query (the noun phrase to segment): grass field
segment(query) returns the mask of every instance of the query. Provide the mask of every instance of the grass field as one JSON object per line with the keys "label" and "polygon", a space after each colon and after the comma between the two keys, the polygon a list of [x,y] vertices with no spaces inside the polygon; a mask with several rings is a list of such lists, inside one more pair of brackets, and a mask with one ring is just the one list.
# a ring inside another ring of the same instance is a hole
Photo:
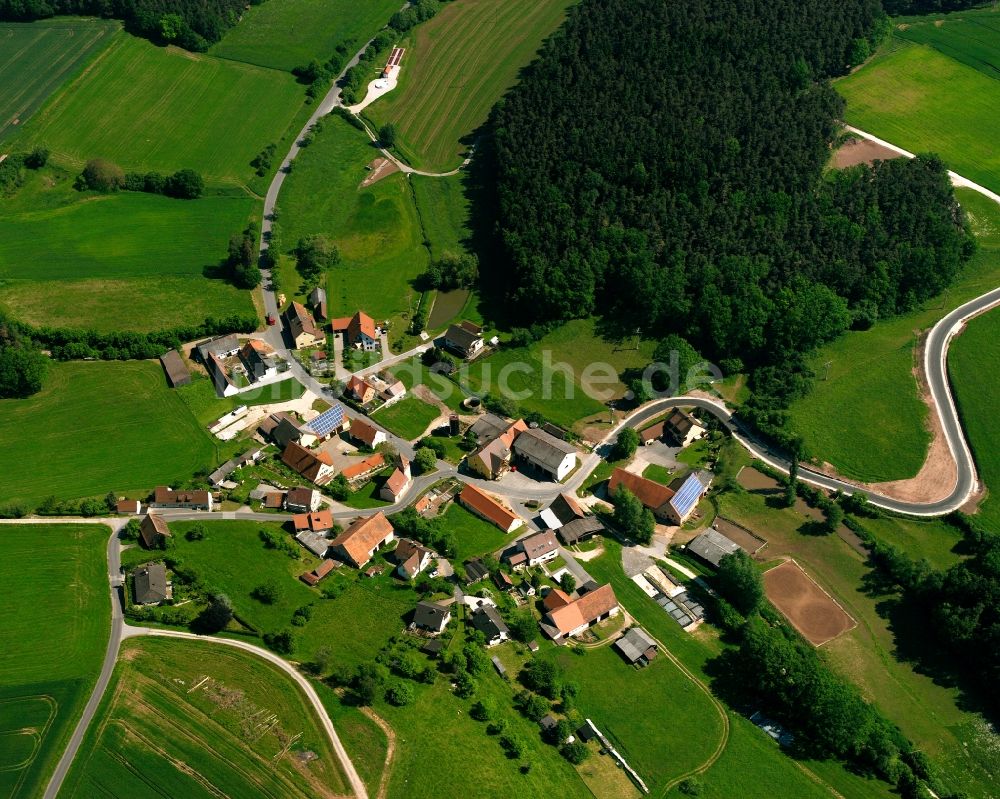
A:
{"label": "grass field", "polygon": [[292,75],[168,47],[164,48],[119,32],[105,51],[81,75],[64,86],[26,125],[16,143],[22,148],[37,144],[48,147],[59,162],[76,169],[95,156],[114,160],[127,170],[169,172],[183,168],[196,169],[212,184],[240,185],[252,179],[251,160],[268,144],[282,138],[303,104],[303,92]]}
{"label": "grass field", "polygon": [[386,24],[391,16],[402,5],[396,0],[366,0],[360,3],[355,0],[269,0],[265,3],[250,6],[239,23],[209,50],[215,56],[287,71],[316,59],[323,62],[333,56],[338,46],[342,44],[349,48],[349,55],[353,55],[375,32]]}
{"label": "grass field", "polygon": [[[836,82],[836,88],[847,100],[845,121],[911,152],[936,152],[958,173],[995,191],[1000,191],[1000,153],[994,145],[1000,105],[1000,81],[928,45],[917,44],[892,37],[879,54],[858,71]],[[952,48],[980,52],[979,39],[959,37],[949,43]]]}
{"label": "grass field", "polygon": [[254,203],[247,195],[206,197],[191,202],[142,193],[97,194],[72,189],[72,175],[55,168],[32,173],[26,185],[0,208],[0,304],[16,318],[37,326],[86,327],[103,332],[122,330],[148,331],[201,323],[207,316],[254,315],[250,294],[222,280],[203,277],[203,270],[217,266],[225,255],[229,236],[245,227]]}
{"label": "grass field", "polygon": [[0,443],[7,463],[31,464],[31,468],[6,470],[3,495],[6,501],[36,502],[50,495],[71,498],[150,488],[158,484],[189,479],[196,470],[214,465],[215,448],[206,431],[200,427],[179,396],[166,386],[161,366],[154,361],[123,362],[73,362],[53,364],[42,391],[27,400],[0,399]]}
{"label": "grass field", "polygon": [[85,66],[108,42],[119,24],[111,21],[62,19],[25,23],[0,23],[0,141],[16,132],[60,85],[72,74]]}
{"label": "grass field", "polygon": [[364,167],[378,155],[364,134],[338,118],[330,117],[312,144],[297,158],[295,168],[285,182],[280,202],[280,223],[283,249],[291,250],[300,237],[312,234],[326,234],[339,246],[343,261],[328,273],[328,293],[331,315],[350,315],[361,308],[378,320],[389,319],[405,327],[405,318],[421,296],[411,284],[426,268],[428,257],[407,178],[397,173],[364,189],[358,188],[366,173]]}
{"label": "grass field", "polygon": [[914,347],[919,332],[928,329],[953,308],[1000,284],[1000,207],[983,196],[969,190],[959,189],[956,195],[971,214],[980,249],[947,291],[909,314],[878,322],[869,331],[852,331],[818,350],[808,361],[818,377],[809,395],[790,406],[792,427],[804,438],[808,452],[819,460],[829,462],[848,477],[874,482],[912,477],[923,463],[930,437],[924,426],[927,410],[920,398],[912,369],[914,365]]}
{"label": "grass field", "polygon": [[364,113],[377,123],[395,122],[400,133],[399,151],[417,167],[441,171],[460,165],[463,140],[485,122],[490,109],[516,81],[520,69],[532,61],[544,39],[559,26],[572,0],[456,0],[446,5],[432,20],[415,28],[404,44],[406,48],[397,88],[367,108]]}
{"label": "grass field", "polygon": [[[71,797],[126,797],[153,793],[164,796],[205,797],[232,796],[331,797],[344,795],[348,789],[331,746],[312,707],[289,678],[261,658],[227,647],[203,642],[154,639],[125,641],[110,690],[60,795]],[[315,752],[316,758],[304,764],[298,757],[303,752]]]}
{"label": "grass field", "polygon": [[110,531],[102,525],[25,525],[0,527],[0,582],[9,611],[0,617],[0,768],[0,797],[19,799],[40,796],[99,674],[110,628],[110,606],[106,574],[105,547]]}
{"label": "grass field", "polygon": [[439,409],[414,396],[406,396],[402,400],[383,410],[378,411],[373,418],[388,430],[405,439],[412,440],[422,436],[429,425],[439,414]]}
{"label": "grass field", "polygon": [[1000,78],[1000,13],[994,8],[969,9],[949,14],[932,14],[902,18],[894,31],[896,36],[911,42],[928,45],[944,54],[993,78]]}
{"label": "grass field", "polygon": [[441,518],[442,528],[454,534],[456,541],[456,555],[453,559],[457,564],[469,558],[486,554],[500,549],[524,532],[520,530],[506,536],[495,526],[481,519],[456,503],[451,503]]}
{"label": "grass field", "polygon": [[974,455],[980,478],[989,492],[989,497],[981,506],[979,516],[983,524],[990,529],[1000,529],[1000,461],[1000,428],[997,423],[998,403],[1000,396],[1000,311],[994,310],[971,321],[964,332],[952,342],[949,359],[949,372],[964,428]]}

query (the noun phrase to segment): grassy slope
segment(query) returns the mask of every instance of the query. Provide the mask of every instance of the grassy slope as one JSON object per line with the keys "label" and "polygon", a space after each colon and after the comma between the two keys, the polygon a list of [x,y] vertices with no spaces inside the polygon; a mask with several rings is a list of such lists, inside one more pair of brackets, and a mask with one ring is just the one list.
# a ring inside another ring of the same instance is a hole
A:
{"label": "grassy slope", "polygon": [[[33,725],[41,729],[39,747],[32,762],[24,769],[0,770],[0,794],[11,799],[41,795],[45,779],[52,771],[99,672],[108,637],[110,610],[104,554],[109,530],[101,525],[26,525],[0,527],[0,581],[7,610],[0,619],[0,733]],[[3,736],[4,746],[0,748],[0,766],[8,766],[17,761],[18,741],[29,742],[27,735]],[[44,727],[50,708],[55,714],[50,727]],[[51,707],[43,697],[51,698]]]}
{"label": "grassy slope", "polygon": [[958,173],[995,191],[1000,191],[1000,153],[994,145],[1000,113],[1000,81],[958,61],[927,45],[919,45],[893,38],[885,48],[861,69],[837,82],[837,90],[847,99],[846,122],[913,152],[937,152]]}
{"label": "grassy slope", "polygon": [[7,464],[30,464],[30,468],[8,470],[4,482],[4,500],[38,501],[51,494],[69,498],[140,489],[187,478],[197,470],[214,464],[216,450],[206,431],[201,429],[181,399],[167,387],[158,362],[132,362],[121,363],[54,363],[41,393],[25,400],[0,399],[0,441]]}
{"label": "grassy slope", "polygon": [[239,186],[252,178],[249,163],[267,144],[282,137],[302,106],[302,89],[289,74],[154,45],[120,32],[103,54],[80,76],[68,84],[28,123],[18,141],[21,146],[39,144],[50,148],[60,162],[77,168],[92,157],[111,158],[127,170],[168,172],[187,167],[200,171],[208,182]]}
{"label": "grassy slope", "polygon": [[[918,333],[929,328],[948,311],[1000,284],[1000,207],[971,190],[958,189],[956,194],[971,216],[981,249],[947,291],[912,313],[880,322],[867,331],[850,332],[819,350],[809,361],[819,377],[809,395],[791,405],[791,424],[803,436],[810,454],[831,463],[847,476],[872,482],[912,477],[923,463],[929,438],[925,428],[926,406],[920,401],[913,372],[913,349]],[[829,380],[825,378],[829,362]]]}
{"label": "grassy slope", "polygon": [[[366,173],[363,167],[377,156],[364,133],[352,128],[339,118],[330,117],[311,145],[301,153],[283,188],[280,204],[283,247],[290,250],[302,236],[320,233],[329,236],[341,250],[342,262],[328,273],[328,293],[331,315],[349,315],[361,308],[378,320],[389,318],[402,319],[419,296],[410,283],[425,270],[428,259],[410,189],[404,176],[397,173],[365,189],[358,188]],[[284,286],[293,294],[297,284]]]}
{"label": "grassy slope", "polygon": [[456,0],[444,6],[434,19],[417,27],[408,39],[397,89],[379,100],[364,112],[379,124],[392,121],[400,128],[400,151],[420,168],[445,170],[460,164],[461,140],[485,121],[491,107],[517,79],[518,71],[532,60],[543,40],[560,25],[570,0]]}
{"label": "grassy slope", "polygon": [[429,425],[440,414],[437,408],[414,396],[407,396],[387,409],[376,412],[374,419],[388,430],[405,439],[412,440],[422,436]]}
{"label": "grassy slope", "polygon": [[929,45],[942,53],[991,77],[1000,78],[1000,13],[994,7],[965,10],[949,14],[930,14],[902,18],[895,32],[896,36],[909,41]]}
{"label": "grassy slope", "polygon": [[0,23],[0,140],[16,132],[69,75],[80,69],[106,45],[119,24],[109,21],[61,19],[30,23]]}
{"label": "grassy slope", "polygon": [[144,193],[94,194],[77,192],[71,185],[73,176],[56,168],[33,172],[19,192],[0,207],[0,302],[14,317],[38,326],[71,327],[87,326],[100,331],[128,330],[145,331],[200,323],[207,317],[254,313],[250,294],[218,279],[203,279],[203,270],[216,266],[225,255],[228,236],[246,226],[254,202],[247,196],[210,196],[194,201],[182,201]]}
{"label": "grassy slope", "polygon": [[964,427],[973,451],[980,477],[991,495],[981,506],[980,515],[982,523],[992,530],[1000,528],[1000,501],[996,498],[1000,491],[1000,428],[997,423],[1000,394],[1000,311],[993,310],[969,323],[965,331],[953,342],[949,359],[949,371]]}
{"label": "grassy slope", "polygon": [[[147,639],[126,642],[108,695],[63,790],[67,796],[102,796],[128,797],[154,789],[171,796],[204,797],[224,795],[277,795],[291,798],[316,796],[320,786],[337,795],[345,791],[346,783],[329,743],[312,708],[294,684],[276,668],[245,652],[200,642]],[[234,707],[224,707],[210,692],[225,689],[241,691],[242,699]],[[319,757],[304,767],[295,762],[295,752],[313,751]],[[259,710],[262,718],[275,719],[278,726],[268,727],[242,717]],[[290,736],[299,735],[286,754],[275,756],[285,747],[279,729]]]}
{"label": "grassy slope", "polygon": [[315,59],[323,62],[333,56],[338,45],[348,46],[351,55],[402,6],[398,0],[366,0],[360,3],[355,0],[268,0],[268,2],[249,7],[238,25],[231,29],[222,40],[211,48],[211,55],[286,71]]}
{"label": "grassy slope", "polygon": [[520,530],[506,536],[495,526],[479,518],[456,503],[451,503],[442,517],[442,527],[456,536],[456,557],[452,560],[457,563],[470,558],[499,550],[524,531]]}

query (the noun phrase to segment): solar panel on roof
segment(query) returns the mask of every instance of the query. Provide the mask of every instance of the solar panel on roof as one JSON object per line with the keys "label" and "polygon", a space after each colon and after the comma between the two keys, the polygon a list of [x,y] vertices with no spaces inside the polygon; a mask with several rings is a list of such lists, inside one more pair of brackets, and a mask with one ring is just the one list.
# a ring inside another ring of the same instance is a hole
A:
{"label": "solar panel on roof", "polygon": [[677,619],[678,624],[683,627],[685,627],[692,623],[692,619],[686,615],[685,615]]}
{"label": "solar panel on roof", "polygon": [[326,436],[343,425],[344,417],[343,406],[336,404],[328,410],[324,412],[308,423],[307,427],[318,436]]}
{"label": "solar panel on roof", "polygon": [[683,517],[694,507],[704,490],[704,486],[695,474],[691,474],[685,481],[670,502],[679,515]]}

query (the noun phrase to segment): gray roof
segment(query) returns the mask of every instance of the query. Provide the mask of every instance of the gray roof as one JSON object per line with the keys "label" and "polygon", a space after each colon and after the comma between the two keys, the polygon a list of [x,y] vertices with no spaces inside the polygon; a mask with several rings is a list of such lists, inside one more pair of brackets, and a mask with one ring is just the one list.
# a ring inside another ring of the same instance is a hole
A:
{"label": "gray roof", "polygon": [[282,418],[280,422],[271,430],[270,435],[275,444],[282,448],[286,447],[290,442],[298,442],[302,437],[302,429],[287,418]]}
{"label": "gray roof", "polygon": [[167,586],[166,581],[166,570],[163,563],[151,563],[136,569],[134,573],[134,590],[136,603],[147,604],[163,601],[166,597]]}
{"label": "gray roof", "polygon": [[616,641],[614,645],[630,662],[634,663],[644,656],[647,651],[651,648],[655,649],[657,645],[655,641],[640,627],[633,627],[623,636]]}
{"label": "gray roof", "polygon": [[422,627],[426,627],[435,630],[440,630],[445,619],[450,613],[450,607],[433,602],[422,601],[417,604],[414,615],[414,623]]}
{"label": "gray roof", "polygon": [[481,560],[477,559],[472,559],[464,563],[468,582],[477,582],[489,574],[488,570]]}
{"label": "gray roof", "polygon": [[718,566],[722,558],[726,555],[734,553],[740,549],[738,545],[716,530],[712,529],[688,542],[687,549],[713,565]]}
{"label": "gray roof", "polygon": [[525,553],[530,560],[536,559],[559,548],[554,532],[548,530],[537,533],[522,540],[521,544]]}
{"label": "gray roof", "polygon": [[327,300],[326,290],[320,287],[315,287],[309,295],[309,303],[314,307]]}
{"label": "gray roof", "polygon": [[457,324],[452,324],[448,329],[445,335],[446,341],[466,351],[475,341],[482,339],[481,333],[475,333]]}
{"label": "gray roof", "polygon": [[161,364],[172,387],[176,387],[180,385],[184,385],[190,382],[191,376],[190,372],[179,353],[175,350],[170,350],[160,357]]}
{"label": "gray roof", "polygon": [[558,534],[566,544],[572,544],[588,536],[602,532],[605,528],[601,521],[597,518],[592,516],[575,519],[565,524],[559,529]]}
{"label": "gray roof", "polygon": [[519,434],[514,442],[513,447],[515,453],[527,457],[553,471],[557,469],[568,454],[576,454],[576,448],[540,429],[530,429]]}
{"label": "gray roof", "polygon": [[473,627],[484,634],[488,640],[493,638],[500,634],[509,635],[509,629],[494,606],[483,604],[473,613],[472,619]]}
{"label": "gray roof", "polygon": [[206,360],[209,354],[216,355],[229,352],[237,351],[239,348],[239,342],[235,334],[228,334],[230,335],[221,336],[214,338],[200,344],[196,347],[197,354],[202,361]]}
{"label": "gray roof", "polygon": [[296,535],[296,539],[307,549],[318,557],[325,557],[330,545],[330,541],[324,535],[307,530],[303,530]]}
{"label": "gray roof", "polygon": [[482,443],[493,440],[508,428],[510,423],[498,416],[490,413],[486,413],[474,422],[469,429],[478,439]]}

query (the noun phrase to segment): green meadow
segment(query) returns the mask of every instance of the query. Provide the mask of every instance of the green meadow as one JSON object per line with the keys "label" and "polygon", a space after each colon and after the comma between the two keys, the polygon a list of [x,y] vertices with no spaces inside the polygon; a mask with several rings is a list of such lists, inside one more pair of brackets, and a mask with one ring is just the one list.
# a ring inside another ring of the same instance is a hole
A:
{"label": "green meadow", "polygon": [[323,233],[338,245],[343,261],[328,272],[327,283],[331,315],[349,315],[361,308],[377,320],[390,319],[401,326],[421,295],[411,284],[427,267],[428,255],[409,183],[399,172],[362,189],[359,185],[367,175],[364,167],[379,155],[365,135],[337,117],[328,117],[311,145],[301,153],[285,183],[279,204],[282,250],[291,250],[301,237]]}
{"label": "green meadow", "polygon": [[52,364],[42,391],[27,399],[0,399],[0,442],[7,464],[31,464],[30,468],[8,469],[4,482],[4,500],[36,503],[51,495],[66,499],[106,494],[110,490],[123,493],[189,479],[197,471],[215,465],[216,446],[176,393],[167,387],[162,369],[157,361],[131,361],[127,362],[69,362]]}
{"label": "green meadow", "polygon": [[85,66],[109,41],[119,26],[116,22],[64,18],[30,23],[0,23],[0,140],[16,133],[53,92],[71,75]]}
{"label": "green meadow", "polygon": [[968,213],[981,248],[943,295],[928,301],[911,313],[881,321],[866,331],[850,331],[819,350],[808,360],[817,377],[810,393],[790,406],[791,426],[803,437],[809,456],[830,463],[846,476],[872,483],[913,477],[924,462],[930,438],[925,426],[927,409],[920,398],[913,372],[917,337],[954,308],[1000,284],[1000,208],[986,197],[967,189],[957,189],[956,194]]}
{"label": "green meadow", "polygon": [[183,168],[197,169],[211,185],[243,185],[252,178],[251,160],[267,145],[282,138],[303,105],[303,91],[290,74],[153,44],[121,32],[87,70],[64,86],[26,125],[16,143],[23,148],[39,145],[49,148],[60,163],[76,169],[95,156],[111,159],[127,170],[171,172]]}
{"label": "green meadow", "polygon": [[[981,54],[980,40],[963,34],[953,38],[947,52],[929,44],[919,44],[893,37],[863,68],[836,82],[836,88],[847,100],[845,119],[848,123],[912,152],[936,152],[943,158],[952,170],[994,191],[1000,191],[1000,153],[995,145],[997,127],[1000,120],[1000,81],[995,73],[991,75],[952,56],[965,48]],[[998,46],[993,32],[991,52]]]}
{"label": "green meadow", "polygon": [[323,62],[332,57],[339,45],[347,48],[351,57],[402,6],[398,0],[365,0],[359,3],[355,0],[269,0],[264,3],[249,6],[238,24],[210,49],[211,54],[219,57],[287,71],[315,60]]}
{"label": "green meadow", "polygon": [[492,107],[517,80],[518,71],[533,60],[544,39],[559,27],[572,0],[456,0],[446,4],[433,19],[416,27],[402,44],[406,48],[397,88],[365,109],[364,114],[378,125],[387,122],[396,123],[400,133],[399,152],[415,166],[429,170],[449,170],[461,164],[466,138],[484,123]]}
{"label": "green meadow", "polygon": [[931,14],[900,18],[893,34],[901,39],[920,44],[926,44],[953,59],[976,69],[989,77],[1000,78],[1000,13],[994,8],[984,7],[947,14]]}
{"label": "green meadow", "polygon": [[431,422],[439,416],[439,409],[410,394],[390,407],[383,410],[379,410],[373,418],[384,427],[404,439],[412,440],[422,436]]}
{"label": "green meadow", "polygon": [[7,799],[24,799],[41,796],[100,671],[110,629],[110,605],[104,549],[111,530],[101,525],[33,525],[0,526],[0,583],[7,608],[17,610],[0,615],[0,766],[0,794]]}
{"label": "green meadow", "polygon": [[[222,645],[204,642],[148,638],[126,640],[109,690],[60,795],[71,797],[129,797],[151,793],[195,799],[223,796],[279,796],[293,799],[346,794],[348,786],[314,709],[289,677],[257,656]],[[316,754],[306,763],[300,758],[304,751]]]}

